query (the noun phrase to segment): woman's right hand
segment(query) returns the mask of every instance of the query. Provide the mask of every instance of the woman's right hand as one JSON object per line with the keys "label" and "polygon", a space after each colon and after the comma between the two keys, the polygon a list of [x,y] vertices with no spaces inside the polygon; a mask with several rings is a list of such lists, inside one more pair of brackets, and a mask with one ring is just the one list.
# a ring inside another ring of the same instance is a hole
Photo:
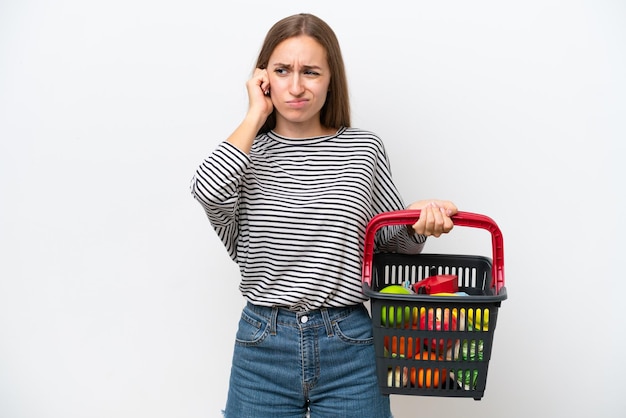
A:
{"label": "woman's right hand", "polygon": [[249,100],[249,105],[247,114],[243,121],[227,139],[227,141],[238,148],[245,153],[249,153],[259,130],[264,124],[274,108],[269,92],[270,87],[268,74],[265,69],[256,68],[253,75],[246,84]]}
{"label": "woman's right hand", "polygon": [[248,112],[258,116],[263,119],[263,124],[273,110],[273,105],[270,94],[270,87],[268,73],[265,69],[256,68],[252,77],[248,81],[246,85],[249,99],[249,108]]}

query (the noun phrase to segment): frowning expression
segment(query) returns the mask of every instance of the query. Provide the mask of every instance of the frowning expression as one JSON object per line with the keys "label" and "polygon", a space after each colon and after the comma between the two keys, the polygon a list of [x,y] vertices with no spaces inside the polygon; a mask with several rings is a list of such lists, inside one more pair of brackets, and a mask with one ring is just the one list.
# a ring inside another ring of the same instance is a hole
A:
{"label": "frowning expression", "polygon": [[320,125],[319,114],[326,100],[330,81],[330,69],[328,65],[326,52],[323,46],[314,39],[308,36],[303,35],[296,37],[288,38],[277,45],[270,57],[267,68],[272,99],[276,112],[276,130],[291,130],[297,126],[312,128]]}

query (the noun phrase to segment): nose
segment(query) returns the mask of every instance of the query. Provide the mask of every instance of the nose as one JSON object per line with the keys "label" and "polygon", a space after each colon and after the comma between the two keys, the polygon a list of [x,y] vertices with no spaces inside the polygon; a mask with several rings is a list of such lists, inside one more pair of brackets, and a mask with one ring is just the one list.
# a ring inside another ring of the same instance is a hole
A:
{"label": "nose", "polygon": [[292,78],[291,80],[289,92],[294,96],[297,96],[301,95],[304,91],[303,80],[300,74],[296,73],[294,73]]}

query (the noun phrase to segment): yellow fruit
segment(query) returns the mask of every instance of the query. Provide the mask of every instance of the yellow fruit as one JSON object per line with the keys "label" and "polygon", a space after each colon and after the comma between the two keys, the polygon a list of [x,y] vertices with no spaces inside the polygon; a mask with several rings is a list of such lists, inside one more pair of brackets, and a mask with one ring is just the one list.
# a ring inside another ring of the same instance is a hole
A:
{"label": "yellow fruit", "polygon": [[468,309],[467,317],[468,325],[473,329],[484,331],[488,331],[489,327],[489,309],[473,309]]}

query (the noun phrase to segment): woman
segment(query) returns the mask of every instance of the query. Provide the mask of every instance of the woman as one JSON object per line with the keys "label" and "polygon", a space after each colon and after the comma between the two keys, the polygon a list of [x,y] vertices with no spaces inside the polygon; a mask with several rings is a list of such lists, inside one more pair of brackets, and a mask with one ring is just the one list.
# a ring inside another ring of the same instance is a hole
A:
{"label": "woman", "polygon": [[[380,394],[376,377],[371,323],[361,288],[361,265],[366,223],[377,213],[405,208],[391,176],[383,143],[374,133],[351,127],[347,83],[340,47],[333,31],[324,21],[310,14],[299,14],[280,20],[269,30],[247,86],[249,105],[245,118],[232,134],[200,165],[191,183],[192,195],[200,202],[232,259],[239,265],[241,273],[240,291],[248,303],[243,310],[236,338],[225,417],[230,418],[305,417],[308,410],[311,417],[391,418],[389,398]],[[412,203],[409,208],[423,211],[412,228],[394,227],[382,228],[376,242],[379,251],[419,252],[428,235],[438,236],[451,230],[455,205],[449,201],[429,200]]]}

